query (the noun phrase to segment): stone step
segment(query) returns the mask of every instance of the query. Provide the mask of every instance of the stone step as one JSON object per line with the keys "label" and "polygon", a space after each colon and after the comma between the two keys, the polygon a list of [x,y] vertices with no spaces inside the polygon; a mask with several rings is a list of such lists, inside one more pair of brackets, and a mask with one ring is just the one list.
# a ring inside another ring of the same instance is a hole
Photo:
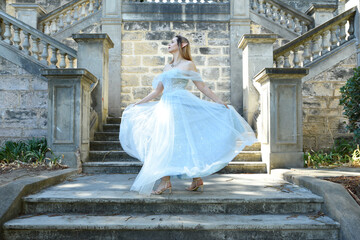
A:
{"label": "stone step", "polygon": [[261,152],[259,151],[242,151],[232,160],[233,162],[237,161],[239,162],[243,161],[250,162],[261,162],[262,160],[261,156]]}
{"label": "stone step", "polygon": [[121,122],[121,117],[107,117],[106,123],[107,122],[109,124],[120,124]]}
{"label": "stone step", "polygon": [[111,161],[118,162],[116,161],[125,162],[123,161],[127,162],[138,161],[138,159],[132,157],[127,154],[126,152],[122,151],[111,150],[109,151],[90,151],[89,154],[89,161],[92,162],[107,162]]}
{"label": "stone step", "polygon": [[106,173],[107,174],[112,173],[110,174],[117,173],[126,174],[135,173],[139,173],[140,170],[142,166],[142,162],[138,161],[124,162],[126,161],[122,162],[116,161],[118,162],[87,162],[82,164],[82,172],[86,174],[102,174]]}
{"label": "stone step", "polygon": [[104,124],[103,127],[103,131],[106,132],[115,132],[119,133],[120,125],[118,124]]}
{"label": "stone step", "polygon": [[[139,161],[135,161],[127,162],[126,161],[120,162],[121,161],[112,162],[87,162],[82,164],[82,169],[83,173],[90,174],[116,173],[127,174],[133,173],[138,174],[143,164]],[[262,162],[230,162],[228,166],[219,171],[218,173],[226,174],[235,173],[266,173],[267,171],[266,164]]]}
{"label": "stone step", "polygon": [[90,143],[90,151],[106,151],[115,150],[120,151],[118,150],[123,150],[119,141],[93,141],[91,142]]}
{"label": "stone step", "polygon": [[94,139],[96,141],[119,141],[119,132],[95,132]]}
{"label": "stone step", "polygon": [[193,239],[204,239],[208,240],[217,239],[274,239],[278,240],[287,239],[320,239],[335,240],[339,239],[339,224],[325,216],[315,218],[314,216],[300,215],[204,215],[190,215],[183,214],[159,215],[137,214],[104,216],[82,215],[64,215],[50,214],[35,216],[28,215],[9,221],[4,224],[4,232],[5,240],[22,240],[35,239],[39,240],[48,239],[60,239],[65,240],[72,239],[150,239],[155,240],[162,239],[180,239],[184,240]]}

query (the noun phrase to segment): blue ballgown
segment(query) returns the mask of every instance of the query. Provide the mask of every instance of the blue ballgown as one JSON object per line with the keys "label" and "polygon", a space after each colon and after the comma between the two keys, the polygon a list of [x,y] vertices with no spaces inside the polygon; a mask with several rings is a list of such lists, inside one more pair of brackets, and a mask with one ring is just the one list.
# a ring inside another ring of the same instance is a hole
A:
{"label": "blue ballgown", "polygon": [[202,81],[200,73],[174,68],[157,76],[153,81],[153,89],[157,87],[158,83],[162,82],[164,89],[163,94],[160,100],[136,105],[131,104],[124,110],[121,121],[119,138],[124,151],[144,163],[130,190],[149,195],[158,179],[165,176],[177,176],[181,178],[190,178],[207,176],[223,168],[247,145],[251,145],[257,141],[254,132],[248,124],[236,111],[231,105],[227,108],[221,104],[202,100],[185,89],[189,81]]}

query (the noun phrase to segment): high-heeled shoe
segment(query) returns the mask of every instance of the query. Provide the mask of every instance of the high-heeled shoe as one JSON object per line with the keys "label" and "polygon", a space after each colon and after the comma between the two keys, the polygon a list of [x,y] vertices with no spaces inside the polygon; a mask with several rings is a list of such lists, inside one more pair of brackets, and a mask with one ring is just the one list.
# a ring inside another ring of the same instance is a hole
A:
{"label": "high-heeled shoe", "polygon": [[169,181],[165,181],[165,186],[163,188],[159,189],[156,190],[152,192],[152,194],[159,195],[160,195],[164,192],[169,189],[169,193],[171,193],[172,189],[171,183],[170,180]]}
{"label": "high-heeled shoe", "polygon": [[[192,182],[190,186],[186,188],[186,190],[191,191],[196,191],[200,188],[203,193],[203,182],[201,178],[200,178],[196,179],[196,180]],[[193,186],[193,184],[195,181],[195,186]]]}

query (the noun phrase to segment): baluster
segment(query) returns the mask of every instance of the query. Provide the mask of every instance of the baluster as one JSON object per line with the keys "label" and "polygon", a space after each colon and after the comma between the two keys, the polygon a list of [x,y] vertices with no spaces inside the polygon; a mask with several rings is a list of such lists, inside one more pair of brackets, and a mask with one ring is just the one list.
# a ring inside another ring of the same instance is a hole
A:
{"label": "baluster", "polygon": [[48,59],[49,55],[48,52],[48,48],[49,44],[43,41],[42,42],[43,47],[41,57],[41,61],[44,65],[48,65]]}
{"label": "baluster", "polygon": [[302,34],[306,33],[308,29],[307,30],[307,26],[305,22],[306,21],[301,21],[301,34]]}
{"label": "baluster", "polygon": [[58,25],[58,29],[60,30],[64,28],[64,24],[63,20],[64,16],[62,13],[59,17]]}
{"label": "baluster", "polygon": [[89,5],[89,10],[88,8],[89,13],[93,13],[94,11],[94,4],[93,0],[90,0]]}
{"label": "baluster", "polygon": [[277,59],[276,57],[276,68],[280,68],[284,66],[282,66],[283,64],[282,58],[280,55]]}
{"label": "baluster", "polygon": [[10,39],[12,35],[10,29],[10,23],[6,21],[3,21],[3,22],[5,26],[5,31],[3,36],[4,38],[4,42],[10,45],[12,45],[13,44],[11,40]]}
{"label": "baluster", "polygon": [[289,59],[290,53],[291,52],[288,52],[284,54],[283,59],[284,57],[284,62],[283,67],[286,68],[290,68],[291,67]]}
{"label": "baluster", "polygon": [[57,24],[57,20],[55,19],[51,22],[50,29],[51,27],[50,31],[51,29],[51,34],[53,34],[57,32],[58,30]]}
{"label": "baluster", "polygon": [[49,21],[45,23],[44,26],[44,34],[49,35],[50,35],[50,22]]}
{"label": "baluster", "polygon": [[95,0],[95,5],[94,3],[95,10],[98,10],[100,7],[99,0]]}
{"label": "baluster", "polygon": [[65,59],[67,54],[63,52],[60,51],[60,59],[59,68],[66,68],[66,63]]}
{"label": "baluster", "polygon": [[286,23],[285,12],[282,10],[280,10],[280,24],[283,25]]}
{"label": "baluster", "polygon": [[71,25],[72,21],[72,15],[70,10],[66,12],[66,24],[67,26]]}
{"label": "baluster", "polygon": [[330,29],[331,34],[330,41],[331,45],[330,50],[332,50],[336,48],[337,46],[338,40],[336,34],[336,33],[338,26],[335,26]]}
{"label": "baluster", "polygon": [[260,14],[264,14],[264,5],[263,7],[264,0],[259,0],[259,7],[258,11]]}
{"label": "baluster", "polygon": [[342,21],[340,24],[340,30],[339,35],[340,41],[340,45],[344,44],[346,41],[346,31],[345,29],[346,21]]}
{"label": "baluster", "polygon": [[301,67],[300,64],[299,51],[299,47],[295,47],[293,50],[294,58],[293,57],[294,68],[298,68]]}
{"label": "baluster", "polygon": [[355,37],[354,34],[354,17],[351,17],[349,20],[349,26],[348,31],[347,31],[349,35],[348,37],[348,41],[354,38]]}
{"label": "baluster", "polygon": [[321,55],[319,55],[320,51],[319,45],[318,42],[319,38],[320,40],[320,35],[316,35],[312,40],[312,54],[311,52],[313,59],[313,61]]}
{"label": "baluster", "polygon": [[2,34],[3,28],[2,30],[1,18],[0,21],[0,40],[3,40]]}
{"label": "baluster", "polygon": [[74,9],[73,19],[76,21],[78,21],[79,17],[78,10],[79,12],[79,6],[76,6]]}
{"label": "baluster", "polygon": [[57,66],[56,66],[58,61],[57,57],[57,53],[58,49],[55,47],[50,45],[51,53],[52,54],[51,57],[50,61],[51,63],[50,68],[57,68]]}
{"label": "baluster", "polygon": [[272,8],[273,13],[273,17],[272,18],[274,22],[278,22],[279,20],[279,10],[274,4]]}
{"label": "baluster", "polygon": [[74,57],[69,55],[67,55],[69,62],[69,68],[74,68]]}
{"label": "baluster", "polygon": [[252,8],[256,13],[256,11],[258,8],[257,4],[257,0],[253,0],[252,3],[251,8],[252,6]]}
{"label": "baluster", "polygon": [[329,51],[328,48],[330,47],[329,38],[328,40],[329,31],[326,31],[321,34],[322,41],[321,46],[322,50],[321,51],[321,55],[323,55]]}
{"label": "baluster", "polygon": [[287,28],[292,29],[293,29],[294,25],[293,24],[293,17],[289,12],[287,15]]}
{"label": "baluster", "polygon": [[272,16],[271,8],[271,4],[268,2],[266,2],[265,7],[266,5],[265,13],[266,11],[266,16],[269,18],[273,17]]}
{"label": "baluster", "polygon": [[81,7],[81,12],[80,17],[83,18],[86,16],[86,2],[82,4]]}
{"label": "baluster", "polygon": [[24,54],[31,55],[30,50],[29,52],[30,46],[30,41],[29,43],[30,33],[28,33],[24,31],[23,30],[24,38],[22,45],[23,49],[23,51],[26,53]]}
{"label": "baluster", "polygon": [[18,48],[16,49],[21,49],[20,42],[21,42],[20,37],[20,32],[19,34],[20,30],[19,27],[13,25],[14,32],[13,39],[14,47]]}
{"label": "baluster", "polygon": [[294,18],[294,30],[296,33],[300,33],[301,29],[301,27],[300,22],[298,18]]}
{"label": "baluster", "polygon": [[311,41],[306,41],[304,44],[303,60],[303,66],[304,66],[308,63],[310,62],[311,56],[310,51],[310,47]]}
{"label": "baluster", "polygon": [[39,52],[39,49],[40,39],[38,38],[32,37],[32,56],[37,60],[41,59],[39,57],[40,50]]}

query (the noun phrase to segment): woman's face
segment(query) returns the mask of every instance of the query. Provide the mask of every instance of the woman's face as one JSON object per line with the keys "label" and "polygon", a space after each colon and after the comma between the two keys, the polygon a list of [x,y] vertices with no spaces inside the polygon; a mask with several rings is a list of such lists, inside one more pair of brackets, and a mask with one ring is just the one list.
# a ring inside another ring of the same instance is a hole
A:
{"label": "woman's face", "polygon": [[177,38],[178,37],[174,37],[168,45],[168,51],[169,53],[173,53],[177,51],[178,51]]}

